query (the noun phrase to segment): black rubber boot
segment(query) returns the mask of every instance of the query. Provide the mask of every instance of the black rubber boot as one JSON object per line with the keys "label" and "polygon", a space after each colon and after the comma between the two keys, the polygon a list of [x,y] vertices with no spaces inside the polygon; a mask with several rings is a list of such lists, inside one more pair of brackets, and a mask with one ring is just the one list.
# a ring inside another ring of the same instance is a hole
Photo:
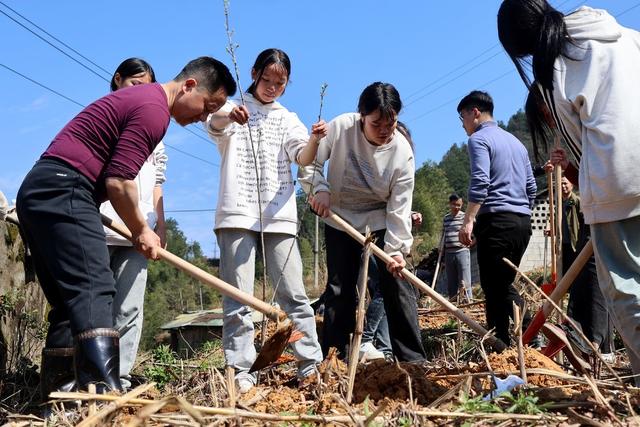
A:
{"label": "black rubber boot", "polygon": [[116,330],[107,328],[100,328],[85,331],[74,337],[75,347],[75,358],[74,362],[76,379],[79,389],[86,391],[88,385],[92,383],[96,385],[96,392],[103,393],[116,390],[122,392],[122,387],[120,382],[119,361],[119,334]]}
{"label": "black rubber boot", "polygon": [[76,384],[73,371],[74,348],[43,348],[42,353],[40,376],[40,390],[42,402],[47,401],[50,393],[55,391],[68,392],[74,389]]}

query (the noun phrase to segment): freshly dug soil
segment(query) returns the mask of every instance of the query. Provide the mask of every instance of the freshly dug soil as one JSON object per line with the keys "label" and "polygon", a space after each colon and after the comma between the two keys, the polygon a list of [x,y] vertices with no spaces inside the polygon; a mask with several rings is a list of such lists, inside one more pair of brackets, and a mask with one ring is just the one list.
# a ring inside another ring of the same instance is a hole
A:
{"label": "freshly dug soil", "polygon": [[376,401],[386,398],[405,401],[409,399],[411,390],[413,400],[417,399],[419,404],[426,405],[433,401],[448,390],[440,386],[426,376],[427,369],[422,364],[412,363],[395,363],[378,360],[365,365],[360,365],[356,373],[354,391],[354,402],[361,402],[368,396],[371,400]]}

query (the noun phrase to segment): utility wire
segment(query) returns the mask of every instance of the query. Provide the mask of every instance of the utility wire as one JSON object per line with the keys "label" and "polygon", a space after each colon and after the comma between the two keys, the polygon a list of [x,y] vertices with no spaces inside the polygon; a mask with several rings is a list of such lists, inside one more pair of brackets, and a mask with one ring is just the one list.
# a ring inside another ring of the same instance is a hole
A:
{"label": "utility wire", "polygon": [[17,75],[45,89],[53,93],[58,96],[63,98],[83,108],[86,106],[76,101],[57,91],[29,77],[23,74],[4,64],[0,63],[0,66]]}
{"label": "utility wire", "polygon": [[[0,10],[1,13],[43,41],[92,73],[108,83],[112,81],[108,78],[103,76],[90,67],[80,61],[29,28],[4,11]],[[111,73],[82,54],[50,33],[4,3],[5,2],[0,1],[1,4],[26,21],[79,56],[111,77]],[[199,135],[191,129],[183,126],[185,130],[204,141],[210,144],[215,145],[210,139]],[[201,132],[206,134],[205,130],[196,126],[195,128]]]}
{"label": "utility wire", "polygon": [[[436,107],[410,119],[406,120],[407,123],[411,123],[432,113],[446,106],[455,102],[459,101],[463,95],[453,98],[446,102]],[[516,70],[512,69],[508,71],[491,80],[490,80],[479,86],[481,88],[482,88],[491,84],[498,80],[499,80],[512,73]]]}
{"label": "utility wire", "polygon": [[215,212],[216,210],[217,209],[213,209],[209,208],[210,209],[186,209],[170,210],[166,210],[163,212],[168,213],[180,213],[207,212]]}
{"label": "utility wire", "polygon": [[72,56],[32,30],[2,10],[0,10],[0,14],[1,13],[25,29],[46,43],[81,66],[97,76],[101,79],[107,82],[111,81],[94,70]]}
{"label": "utility wire", "polygon": [[59,43],[96,67],[101,70],[109,76],[111,76],[111,72],[103,68],[70,46],[42,28],[32,21],[9,6],[5,2],[0,1],[1,6],[2,5],[18,16],[32,25]]}
{"label": "utility wire", "polygon": [[[41,83],[34,79],[27,76],[4,64],[0,63],[0,66],[17,75],[37,85],[74,104],[82,108],[87,106],[55,90]],[[171,145],[167,143],[163,144],[170,148],[183,154],[211,165],[219,168],[219,164],[214,163],[207,160],[194,155]],[[201,138],[198,134],[194,135]],[[189,129],[185,129],[189,131]]]}

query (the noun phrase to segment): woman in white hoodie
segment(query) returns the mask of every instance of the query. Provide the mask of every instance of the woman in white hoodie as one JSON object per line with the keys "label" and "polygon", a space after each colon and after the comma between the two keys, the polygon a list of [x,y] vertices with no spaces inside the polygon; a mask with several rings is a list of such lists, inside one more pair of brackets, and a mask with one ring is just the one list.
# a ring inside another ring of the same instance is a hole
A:
{"label": "woman in white hoodie", "polygon": [[[640,151],[637,146],[640,139],[640,87],[634,77],[640,74],[640,33],[621,26],[605,11],[583,7],[566,16],[553,8],[544,0],[504,0],[498,14],[498,30],[500,40],[527,86],[535,80],[575,162],[579,165],[579,186],[585,222],[590,224],[600,286],[615,324],[626,345],[634,373],[640,374],[640,169]],[[570,162],[558,151],[552,155],[552,160],[571,172]],[[533,79],[525,71],[525,61],[531,59]],[[640,386],[640,377],[636,377],[636,384]]]}
{"label": "woman in white hoodie", "polygon": [[[244,95],[244,105],[230,102],[207,119],[206,128],[218,147],[222,160],[218,198],[215,220],[215,230],[221,253],[220,275],[223,280],[253,295],[256,253],[263,233],[267,270],[275,290],[275,299],[293,321],[295,327],[304,337],[291,345],[298,360],[298,377],[303,378],[316,372],[316,365],[323,359],[316,333],[314,313],[304,290],[301,259],[296,239],[297,229],[297,210],[291,164],[307,165],[315,158],[319,139],[326,133],[325,123],[321,121],[313,125],[311,138],[298,117],[276,101],[284,93],[291,71],[290,61],[286,53],[278,49],[267,49],[259,54],[251,70],[252,84]],[[253,323],[250,308],[230,298],[223,297],[223,346],[227,365],[235,368],[237,386],[242,393],[254,386],[257,378],[248,372],[256,357]]]}
{"label": "woman in white hoodie", "polygon": [[[388,322],[393,355],[400,361],[419,362],[426,359],[418,323],[416,294],[412,286],[402,279],[401,270],[406,265],[405,256],[409,254],[413,239],[411,232],[411,210],[415,171],[414,156],[410,143],[397,128],[397,119],[402,107],[400,96],[395,87],[389,83],[375,82],[366,87],[360,95],[357,113],[344,113],[329,122],[327,136],[321,140],[316,162],[311,166],[299,169],[300,184],[309,195],[311,206],[318,215],[325,218],[325,238],[328,274],[325,304],[322,347],[325,354],[334,346],[342,359],[347,356],[350,337],[355,328],[356,289],[362,246],[352,238],[327,216],[332,210],[363,234],[368,227],[377,240],[376,244],[393,259],[385,266],[378,263],[377,274],[370,279],[376,280],[381,291]],[[328,160],[329,164],[325,175],[323,166]]]}

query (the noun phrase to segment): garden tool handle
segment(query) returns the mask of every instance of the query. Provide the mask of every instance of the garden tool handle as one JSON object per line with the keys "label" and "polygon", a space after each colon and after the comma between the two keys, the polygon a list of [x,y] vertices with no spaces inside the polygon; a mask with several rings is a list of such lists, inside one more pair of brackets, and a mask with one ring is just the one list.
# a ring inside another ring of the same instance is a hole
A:
{"label": "garden tool handle", "polygon": [[551,251],[551,282],[555,287],[557,279],[557,268],[556,233],[557,228],[556,223],[555,203],[554,196],[554,186],[553,171],[548,171],[547,174],[548,198],[549,202],[549,217],[550,223],[549,232]]}
{"label": "garden tool handle", "polygon": [[[401,274],[407,281],[441,305],[447,311],[469,326],[472,330],[482,336],[487,336],[487,342],[499,351],[506,349],[506,344],[490,333],[476,321],[435,291],[407,269],[403,267]],[[366,238],[352,226],[332,211],[331,210],[327,218],[336,224],[362,245],[364,245]],[[376,245],[371,245],[372,253],[387,264],[394,259]]]}
{"label": "garden tool handle", "polygon": [[[242,291],[207,272],[195,266],[181,258],[162,248],[158,248],[158,253],[159,257],[170,264],[194,278],[212,287],[221,293],[243,304],[247,305],[264,314],[271,319],[276,321],[286,319],[286,314],[281,310],[247,293]],[[123,225],[116,222],[105,215],[101,214],[102,222],[106,227],[114,231],[131,241],[132,236],[129,230]]]}
{"label": "garden tool handle", "polygon": [[[567,272],[563,276],[549,297],[556,304],[562,299],[569,289],[590,258],[593,254],[593,245],[590,239],[578,255]],[[528,344],[533,337],[538,334],[545,322],[547,317],[551,314],[553,307],[546,299],[541,309],[536,314],[534,318],[523,335],[523,343]]]}

